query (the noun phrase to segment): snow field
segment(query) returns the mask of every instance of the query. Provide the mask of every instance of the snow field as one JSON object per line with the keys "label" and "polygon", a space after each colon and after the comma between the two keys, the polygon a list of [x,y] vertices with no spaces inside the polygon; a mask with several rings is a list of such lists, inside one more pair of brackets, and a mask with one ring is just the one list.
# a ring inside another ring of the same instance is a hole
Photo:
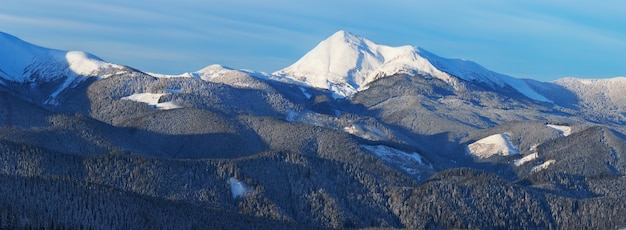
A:
{"label": "snow field", "polygon": [[538,158],[538,153],[534,152],[536,153],[529,154],[521,158],[514,161],[514,165],[519,167],[520,166],[526,163],[534,160]]}
{"label": "snow field", "polygon": [[553,164],[557,161],[553,160],[548,160],[546,161],[540,165],[535,166],[530,170],[532,174],[533,173],[538,172],[547,168],[552,164]]}
{"label": "snow field", "polygon": [[505,156],[515,154],[519,154],[519,150],[511,143],[509,134],[495,134],[474,142],[474,143],[468,145],[469,153],[480,158],[488,158],[494,155],[500,155]]}
{"label": "snow field", "polygon": [[135,94],[125,97],[123,97],[122,100],[130,100],[138,102],[145,103],[157,109],[162,110],[169,110],[173,109],[182,108],[172,102],[159,102],[159,99],[166,94],[146,93],[137,93],[139,94]]}
{"label": "snow field", "polygon": [[547,124],[547,126],[554,129],[558,131],[560,135],[565,136],[567,136],[571,134],[572,130],[573,129],[569,126],[563,126],[557,125]]}

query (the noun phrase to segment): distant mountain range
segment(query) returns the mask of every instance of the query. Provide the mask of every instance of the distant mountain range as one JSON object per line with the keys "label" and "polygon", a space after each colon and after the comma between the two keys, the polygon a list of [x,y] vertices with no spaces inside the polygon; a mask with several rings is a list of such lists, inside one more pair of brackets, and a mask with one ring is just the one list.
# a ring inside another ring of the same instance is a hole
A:
{"label": "distant mountain range", "polygon": [[150,73],[110,62],[80,51],[62,51],[37,46],[0,32],[0,186],[0,228],[131,228],[270,228],[274,229],[365,228],[561,228],[587,228],[602,229],[626,227],[626,135],[626,78],[588,79],[565,78],[550,82],[516,78],[488,70],[472,61],[443,58],[414,46],[393,47],[382,45],[342,30],[328,37],[291,66],[272,73],[237,70],[217,65],[178,75]]}

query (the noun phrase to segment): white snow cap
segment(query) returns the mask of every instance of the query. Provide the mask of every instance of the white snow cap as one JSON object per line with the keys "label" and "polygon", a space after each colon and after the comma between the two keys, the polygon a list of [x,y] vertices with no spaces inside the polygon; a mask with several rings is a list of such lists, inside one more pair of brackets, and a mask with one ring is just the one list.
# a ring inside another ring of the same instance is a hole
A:
{"label": "white snow cap", "polygon": [[349,97],[361,90],[366,90],[368,84],[380,78],[399,73],[417,73],[431,76],[453,84],[456,78],[472,81],[485,82],[493,86],[501,86],[509,85],[528,97],[540,101],[549,101],[529,87],[524,80],[510,77],[490,71],[471,61],[441,58],[423,49],[412,46],[391,47],[377,44],[369,40],[345,31],[341,30],[320,43],[295,63],[272,74],[316,88],[329,89],[337,97]]}
{"label": "white snow cap", "polygon": [[[120,66],[105,62],[94,55],[79,51],[65,51],[46,48],[34,45],[8,34],[0,32],[0,78],[15,82],[26,82],[30,80],[50,80],[62,76],[69,76],[76,77],[77,75],[86,76],[96,76],[102,70],[113,67],[120,67]],[[31,74],[37,71],[45,71],[46,75],[38,75],[40,79],[31,79]]]}
{"label": "white snow cap", "polygon": [[75,73],[79,75],[85,76],[96,75],[100,71],[111,67],[115,67],[115,65],[105,62],[101,59],[91,54],[80,51],[69,51],[65,53],[64,57],[68,64],[70,69]]}
{"label": "white snow cap", "polygon": [[63,82],[45,99],[44,103],[53,105],[57,104],[56,97],[66,89],[74,87],[85,80],[90,77],[105,78],[111,76],[114,69],[123,70],[123,66],[108,63],[91,54],[80,51],[65,51],[45,48],[31,44],[11,35],[0,32],[0,85],[6,82],[23,83],[32,83],[39,84],[61,79]]}
{"label": "white snow cap", "polygon": [[377,44],[371,41],[342,30],[335,33],[327,39],[323,41],[292,65],[275,73],[317,88],[329,89],[339,97],[351,96],[358,91],[364,89],[367,84],[381,77],[404,71],[421,71],[446,80],[448,75],[438,70],[425,59],[418,55],[416,47],[409,46],[391,47]]}

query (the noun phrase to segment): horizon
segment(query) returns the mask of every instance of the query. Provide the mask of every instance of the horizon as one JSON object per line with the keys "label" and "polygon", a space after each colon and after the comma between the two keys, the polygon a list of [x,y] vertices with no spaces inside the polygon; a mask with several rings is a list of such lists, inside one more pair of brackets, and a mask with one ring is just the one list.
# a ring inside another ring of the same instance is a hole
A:
{"label": "horizon", "polygon": [[561,1],[546,3],[535,1],[505,4],[492,0],[485,0],[468,3],[447,1],[436,2],[399,0],[386,3],[367,1],[357,3],[324,1],[313,3],[296,3],[280,0],[264,3],[246,0],[240,0],[213,4],[192,0],[176,3],[161,0],[152,4],[112,1],[105,3],[94,1],[73,2],[66,0],[51,2],[40,0],[25,0],[6,3],[0,11],[0,30],[30,43],[48,48],[89,52],[109,62],[126,65],[148,72],[167,74],[178,74],[196,71],[210,65],[217,64],[236,69],[248,69],[270,73],[291,65],[322,41],[337,31],[344,30],[373,41],[378,44],[396,47],[406,45],[417,46],[445,58],[463,59],[475,62],[493,71],[514,77],[548,81],[565,77],[588,78],[610,78],[626,75],[621,67],[622,56],[626,51],[626,33],[621,31],[619,21],[626,21],[626,15],[621,14],[615,0],[592,4],[582,1]]}

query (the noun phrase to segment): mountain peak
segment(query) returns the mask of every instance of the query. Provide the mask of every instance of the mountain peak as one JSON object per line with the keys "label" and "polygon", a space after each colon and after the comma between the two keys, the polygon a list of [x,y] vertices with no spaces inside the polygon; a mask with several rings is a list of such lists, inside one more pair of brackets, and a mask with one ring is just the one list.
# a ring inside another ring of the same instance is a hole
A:
{"label": "mountain peak", "polygon": [[336,32],[325,40],[336,44],[341,43],[359,45],[359,46],[365,43],[365,41],[372,42],[364,38],[349,32],[347,31],[341,30]]}
{"label": "mountain peak", "polygon": [[377,44],[369,40],[345,31],[340,30],[321,42],[293,65],[273,73],[277,75],[318,88],[328,89],[338,97],[348,97],[361,90],[365,89],[369,83],[381,77],[403,72],[423,72],[442,79],[449,79],[448,75],[438,70],[425,59],[419,56],[416,47],[410,46],[392,47]]}
{"label": "mountain peak", "polygon": [[340,39],[348,39],[350,37],[357,37],[357,36],[347,31],[343,30],[340,30],[331,35],[328,39],[333,39],[331,38]]}
{"label": "mountain peak", "polygon": [[213,73],[225,70],[232,70],[234,69],[218,64],[212,64],[203,68],[196,72],[211,73]]}
{"label": "mountain peak", "polygon": [[293,81],[316,88],[328,89],[338,98],[351,96],[357,92],[368,88],[368,84],[380,78],[400,73],[406,73],[427,75],[440,79],[454,86],[459,79],[467,81],[482,83],[494,88],[503,87],[509,85],[528,97],[539,101],[550,102],[549,100],[534,91],[524,80],[511,77],[491,71],[473,62],[464,60],[442,58],[423,49],[412,46],[391,47],[377,44],[367,39],[343,30],[339,30],[323,41],[292,65],[274,73],[275,78],[286,81]]}
{"label": "mountain peak", "polygon": [[66,51],[46,48],[31,44],[16,37],[2,32],[0,32],[0,84],[13,83],[23,84],[24,83],[32,83],[31,87],[46,85],[45,88],[52,89],[51,85],[43,83],[57,82],[57,88],[48,92],[50,96],[46,98],[44,103],[55,104],[55,97],[68,88],[74,87],[89,77],[105,78],[117,72],[125,71],[122,66],[117,65],[106,62],[92,54],[80,51]]}

